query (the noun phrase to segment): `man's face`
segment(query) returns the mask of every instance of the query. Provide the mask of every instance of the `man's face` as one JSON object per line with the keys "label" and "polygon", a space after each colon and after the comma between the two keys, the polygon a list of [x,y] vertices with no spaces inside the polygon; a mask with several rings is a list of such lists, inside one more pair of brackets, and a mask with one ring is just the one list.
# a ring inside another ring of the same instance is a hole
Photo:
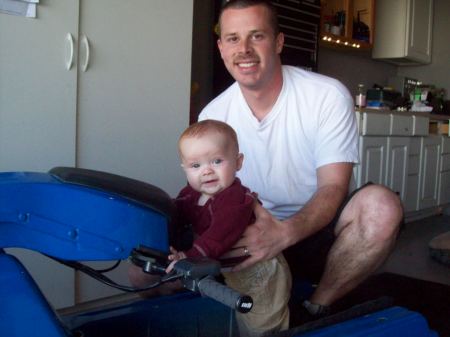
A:
{"label": "man's face", "polygon": [[268,9],[261,5],[240,9],[228,9],[223,12],[221,17],[220,26],[221,35],[218,41],[218,45],[222,58],[227,69],[237,82],[243,87],[256,90],[263,87],[272,80],[276,71],[281,71],[281,64],[279,58],[284,42],[283,34],[279,34],[275,37],[273,29],[270,25]]}
{"label": "man's face", "polygon": [[209,198],[220,192],[230,186],[234,181],[236,172],[241,168],[243,158],[224,136],[215,132],[209,133],[199,137],[189,137],[182,139],[179,145],[180,154],[183,168],[186,174],[189,185],[195,190],[201,193]]}

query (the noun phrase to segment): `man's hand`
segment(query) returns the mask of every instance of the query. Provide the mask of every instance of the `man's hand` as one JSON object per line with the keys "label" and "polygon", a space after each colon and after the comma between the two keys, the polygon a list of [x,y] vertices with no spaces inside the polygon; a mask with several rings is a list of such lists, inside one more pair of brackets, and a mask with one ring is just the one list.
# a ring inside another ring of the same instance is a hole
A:
{"label": "man's hand", "polygon": [[233,255],[237,255],[236,252],[242,253],[244,251],[251,256],[233,268],[232,271],[238,271],[246,268],[254,264],[259,261],[270,259],[292,244],[293,244],[292,239],[289,234],[291,231],[290,225],[274,218],[269,212],[258,203],[255,203],[254,214],[255,212],[256,219],[255,223],[247,227],[242,237],[236,244],[233,249],[234,253]]}

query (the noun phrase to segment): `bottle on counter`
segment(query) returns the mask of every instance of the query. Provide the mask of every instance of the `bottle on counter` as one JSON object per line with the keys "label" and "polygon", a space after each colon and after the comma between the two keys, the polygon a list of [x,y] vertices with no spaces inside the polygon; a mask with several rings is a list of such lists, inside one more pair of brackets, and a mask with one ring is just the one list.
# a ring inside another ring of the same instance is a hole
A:
{"label": "bottle on counter", "polygon": [[357,93],[355,97],[355,104],[357,108],[364,108],[366,105],[366,93],[365,88],[363,84],[358,84],[358,89]]}

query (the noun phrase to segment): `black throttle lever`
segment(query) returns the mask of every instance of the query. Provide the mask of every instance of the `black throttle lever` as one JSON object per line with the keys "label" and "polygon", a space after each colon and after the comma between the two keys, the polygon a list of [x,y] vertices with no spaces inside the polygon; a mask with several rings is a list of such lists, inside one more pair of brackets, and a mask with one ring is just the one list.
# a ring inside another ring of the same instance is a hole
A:
{"label": "black throttle lever", "polygon": [[198,291],[202,296],[206,296],[211,298],[242,313],[247,313],[253,308],[253,301],[251,297],[246,295],[241,294],[235,290],[223,284],[216,281],[213,277],[220,274],[220,263],[212,259],[199,257],[201,258],[188,258],[180,260],[174,265],[174,271],[184,276],[180,279],[183,283],[184,287],[192,291]]}

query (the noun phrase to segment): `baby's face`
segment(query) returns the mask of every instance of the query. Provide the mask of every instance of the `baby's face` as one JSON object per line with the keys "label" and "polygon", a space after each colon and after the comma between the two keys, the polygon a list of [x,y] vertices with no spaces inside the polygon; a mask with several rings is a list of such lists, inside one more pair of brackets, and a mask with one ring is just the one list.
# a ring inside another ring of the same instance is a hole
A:
{"label": "baby's face", "polygon": [[242,157],[224,136],[218,133],[210,133],[197,137],[192,137],[184,138],[180,143],[180,151],[182,166],[186,174],[189,185],[195,190],[203,194],[204,196],[211,197],[230,186],[234,181],[236,172],[241,168],[242,162]]}

